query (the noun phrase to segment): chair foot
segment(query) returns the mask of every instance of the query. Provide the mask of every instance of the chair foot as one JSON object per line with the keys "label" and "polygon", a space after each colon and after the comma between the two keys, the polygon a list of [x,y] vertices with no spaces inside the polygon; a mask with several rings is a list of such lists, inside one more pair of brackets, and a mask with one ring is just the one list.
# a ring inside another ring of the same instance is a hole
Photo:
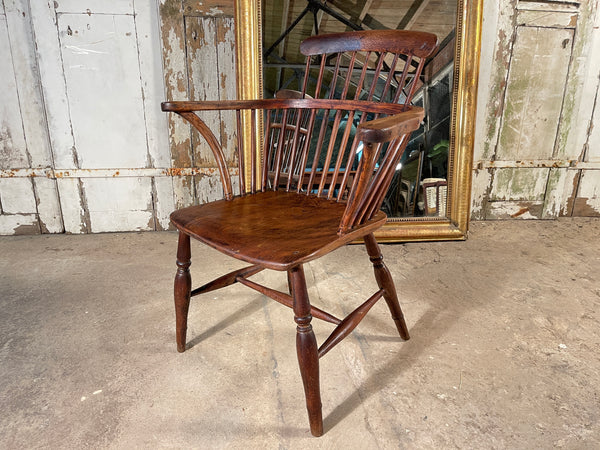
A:
{"label": "chair foot", "polygon": [[177,352],[184,352],[186,347],[186,342],[187,320],[190,300],[191,286],[191,277],[189,269],[191,262],[190,236],[180,231],[177,252],[177,270],[174,283],[174,297],[176,317],[176,330]]}
{"label": "chair foot", "polygon": [[378,244],[373,234],[370,234],[364,237],[365,245],[374,269],[376,281],[380,289],[384,289],[384,298],[387,304],[395,324],[400,336],[404,340],[409,340],[410,337],[398,299],[396,289],[391,275],[387,267],[383,261],[383,257]]}
{"label": "chair foot", "polygon": [[289,271],[289,280],[293,298],[293,306],[297,328],[296,346],[299,365],[304,387],[311,434],[317,437],[323,435],[323,423],[320,393],[318,348],[311,323],[310,306],[303,269],[299,266]]}

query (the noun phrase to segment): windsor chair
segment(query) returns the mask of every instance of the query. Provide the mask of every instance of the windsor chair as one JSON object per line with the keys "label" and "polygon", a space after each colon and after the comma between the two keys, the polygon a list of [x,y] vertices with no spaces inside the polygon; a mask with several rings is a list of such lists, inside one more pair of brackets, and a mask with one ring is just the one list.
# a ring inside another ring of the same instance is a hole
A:
{"label": "windsor chair", "polygon": [[[308,57],[301,93],[285,92],[273,99],[238,101],[170,102],[162,103],[162,110],[176,113],[188,121],[206,140],[215,156],[223,185],[224,199],[172,212],[171,221],[178,230],[177,267],[174,286],[177,350],[185,351],[188,308],[192,296],[240,283],[292,308],[297,331],[296,347],[312,435],[319,436],[323,434],[319,379],[319,360],[354,329],[373,305],[381,298],[385,299],[401,338],[407,340],[409,335],[393,282],[373,233],[387,221],[380,207],[411,133],[418,128],[424,114],[421,108],[409,105],[418,86],[425,60],[437,45],[436,35],[413,31],[388,30],[352,32],[314,36],[301,43],[301,52]],[[312,305],[308,297],[303,265],[361,237],[364,241],[379,289],[345,318],[340,319]],[[194,238],[228,255],[252,264],[192,290],[190,271],[190,238]],[[218,139],[201,118],[203,111],[234,110],[237,118],[239,190],[234,192],[228,166]],[[248,278],[265,269],[287,272],[290,294],[258,284]],[[253,131],[250,148],[242,149],[242,113],[249,111],[250,125],[255,131],[259,114],[264,118],[263,148],[261,153],[258,134]],[[336,328],[318,348],[311,324],[312,317],[332,323]],[[250,170],[244,167],[243,151],[252,153]]]}

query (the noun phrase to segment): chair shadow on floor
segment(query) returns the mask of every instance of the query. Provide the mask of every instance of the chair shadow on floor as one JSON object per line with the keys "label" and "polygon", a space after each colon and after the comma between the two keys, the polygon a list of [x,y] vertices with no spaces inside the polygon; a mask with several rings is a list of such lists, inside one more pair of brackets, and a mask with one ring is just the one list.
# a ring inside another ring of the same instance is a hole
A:
{"label": "chair shadow on floor", "polygon": [[382,386],[387,386],[404,371],[410,369],[428,347],[442,337],[460,315],[455,310],[452,314],[442,309],[436,309],[432,307],[422,315],[419,319],[410,329],[413,339],[407,342],[401,343],[397,337],[390,337],[378,335],[370,335],[365,337],[371,341],[397,341],[400,345],[394,359],[389,360],[385,365],[372,374],[344,400],[335,407],[324,419],[324,429],[328,431],[332,429],[349,415],[371,396],[381,391]]}
{"label": "chair shadow on floor", "polygon": [[186,349],[188,350],[219,333],[219,332],[223,331],[234,324],[247,318],[253,314],[261,310],[267,302],[267,297],[260,295],[256,295],[245,305],[231,314],[192,339],[187,342]]}
{"label": "chair shadow on floor", "polygon": [[[397,337],[384,332],[375,334],[368,334],[360,333],[362,337],[368,341],[389,342],[398,344],[394,359],[390,359],[385,365],[369,375],[367,379],[351,394],[334,408],[324,419],[324,430],[331,430],[348,416],[373,395],[381,391],[381,387],[388,385],[396,378],[415,363],[428,347],[439,340],[453,324],[462,313],[456,310],[451,314],[443,309],[433,306],[425,312],[411,328],[414,338],[404,343]],[[271,303],[266,296],[257,295],[236,311],[188,341],[187,350],[216,335],[236,323],[244,320],[264,308],[266,304]],[[301,427],[293,427],[282,424],[279,428],[282,435],[289,437],[305,437],[305,430]],[[384,320],[379,324],[377,319],[370,317],[371,329],[383,330],[392,329]]]}

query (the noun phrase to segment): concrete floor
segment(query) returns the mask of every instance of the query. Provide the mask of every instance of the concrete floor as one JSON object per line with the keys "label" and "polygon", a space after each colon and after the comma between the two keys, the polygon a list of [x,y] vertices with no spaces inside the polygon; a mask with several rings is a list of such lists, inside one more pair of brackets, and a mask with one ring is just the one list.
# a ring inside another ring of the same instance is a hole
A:
{"label": "concrete floor", "polygon": [[[384,245],[384,255],[396,281],[413,339],[400,342],[384,302],[378,303],[353,334],[320,361],[325,433],[320,439],[310,437],[295,353],[295,332],[292,311],[240,285],[192,299],[188,336],[191,348],[181,355],[175,351],[173,310],[171,297],[176,237],[174,233],[115,234],[68,236],[0,237],[0,448],[361,448],[563,448],[600,449],[600,220],[583,219],[546,222],[474,222],[468,242]],[[341,317],[376,289],[363,246],[349,246],[309,265],[307,273],[313,303]],[[197,283],[243,265],[198,244],[193,249],[192,275]],[[285,275],[272,272],[255,276],[272,287],[285,289]],[[332,326],[313,320],[320,343]]]}

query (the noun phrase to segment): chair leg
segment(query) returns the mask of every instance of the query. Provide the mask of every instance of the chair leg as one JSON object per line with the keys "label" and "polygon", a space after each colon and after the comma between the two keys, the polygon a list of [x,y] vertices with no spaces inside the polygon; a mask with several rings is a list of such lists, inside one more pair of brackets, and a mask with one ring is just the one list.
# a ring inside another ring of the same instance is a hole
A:
{"label": "chair leg", "polygon": [[176,334],[177,348],[178,352],[184,352],[186,345],[187,320],[190,300],[191,286],[191,277],[189,269],[191,263],[190,236],[180,231],[179,236],[177,254],[177,271],[174,283],[174,295],[176,318]]}
{"label": "chair leg", "polygon": [[304,387],[311,432],[314,436],[321,436],[323,432],[323,426],[319,379],[319,365],[318,350],[315,336],[310,323],[312,318],[310,311],[310,306],[304,273],[302,266],[298,266],[288,271],[288,278],[293,298],[294,319],[297,325],[297,335],[296,342],[299,365]]}
{"label": "chair leg", "polygon": [[394,283],[391,275],[386,265],[384,264],[382,255],[378,243],[372,233],[364,237],[365,245],[374,269],[376,281],[380,289],[384,289],[384,298],[390,310],[393,319],[396,325],[398,331],[402,339],[406,340],[410,339],[409,333],[404,318],[398,299]]}

